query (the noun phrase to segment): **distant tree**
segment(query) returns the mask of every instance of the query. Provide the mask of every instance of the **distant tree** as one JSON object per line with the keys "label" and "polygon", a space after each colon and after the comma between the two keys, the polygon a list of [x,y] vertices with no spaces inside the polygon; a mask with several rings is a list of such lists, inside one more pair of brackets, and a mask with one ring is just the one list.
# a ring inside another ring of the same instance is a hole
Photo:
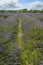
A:
{"label": "distant tree", "polygon": [[40,12],[43,12],[43,8],[42,11]]}
{"label": "distant tree", "polygon": [[27,9],[23,9],[23,12],[27,12]]}

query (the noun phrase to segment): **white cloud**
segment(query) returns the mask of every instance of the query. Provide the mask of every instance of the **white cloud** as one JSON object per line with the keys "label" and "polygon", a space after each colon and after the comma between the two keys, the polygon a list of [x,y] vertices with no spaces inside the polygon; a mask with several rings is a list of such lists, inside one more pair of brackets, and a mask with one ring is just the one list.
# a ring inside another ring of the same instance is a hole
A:
{"label": "white cloud", "polygon": [[6,8],[5,3],[7,5],[9,3],[17,3],[19,1],[17,0],[1,0],[0,2],[0,6],[5,6]]}
{"label": "white cloud", "polygon": [[14,9],[20,6],[21,6],[19,2],[19,0],[1,0],[0,3],[0,9]]}
{"label": "white cloud", "polygon": [[36,2],[33,2],[29,4],[28,5],[27,9],[43,9],[43,2],[39,1],[34,1]]}
{"label": "white cloud", "polygon": [[43,9],[43,2],[39,1],[35,1],[30,3],[25,3],[23,4],[18,1],[20,0],[0,0],[0,9],[21,9],[25,8],[30,9]]}
{"label": "white cloud", "polygon": [[11,2],[18,2],[18,0],[0,0],[0,4],[3,4]]}

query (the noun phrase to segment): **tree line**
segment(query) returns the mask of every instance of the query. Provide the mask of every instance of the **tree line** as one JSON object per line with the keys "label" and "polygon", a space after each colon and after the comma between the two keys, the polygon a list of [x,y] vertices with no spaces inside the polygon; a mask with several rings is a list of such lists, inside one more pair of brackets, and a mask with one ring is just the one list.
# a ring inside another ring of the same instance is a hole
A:
{"label": "tree line", "polygon": [[43,9],[41,10],[34,10],[30,9],[32,10],[23,9],[21,10],[0,10],[0,14],[2,11],[3,13],[6,12],[12,12],[17,13],[15,12],[27,13],[27,12],[30,13],[39,13],[37,12],[42,13],[43,13]]}

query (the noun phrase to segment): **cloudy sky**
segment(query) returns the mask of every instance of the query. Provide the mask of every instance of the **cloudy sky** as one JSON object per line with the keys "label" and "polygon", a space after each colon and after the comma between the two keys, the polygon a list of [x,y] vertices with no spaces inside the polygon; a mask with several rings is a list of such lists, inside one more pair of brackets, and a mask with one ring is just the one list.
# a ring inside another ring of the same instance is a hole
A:
{"label": "cloudy sky", "polygon": [[8,9],[13,10],[14,9],[15,10],[22,9],[26,8],[30,10],[31,9],[41,9],[39,10],[43,9],[43,0],[0,0],[0,9],[4,10],[2,9],[6,10],[10,10]]}

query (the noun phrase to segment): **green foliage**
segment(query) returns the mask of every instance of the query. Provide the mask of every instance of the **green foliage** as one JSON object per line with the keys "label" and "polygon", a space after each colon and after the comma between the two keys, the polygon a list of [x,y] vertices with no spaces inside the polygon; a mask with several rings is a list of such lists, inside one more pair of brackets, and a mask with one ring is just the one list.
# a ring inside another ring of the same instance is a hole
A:
{"label": "green foliage", "polygon": [[43,18],[41,17],[38,19],[43,22]]}
{"label": "green foliage", "polygon": [[4,18],[7,18],[8,16],[9,15],[4,15]]}
{"label": "green foliage", "polygon": [[[2,34],[0,35],[0,49],[2,49],[0,50],[0,60],[1,60],[0,65],[11,65],[11,64],[14,65],[15,62],[17,61],[15,60],[14,55],[15,54],[15,49],[16,49],[15,43],[17,43],[15,42],[16,41],[16,37],[17,37],[17,29],[18,29],[18,26],[16,25],[11,27],[11,24],[13,25],[13,23],[12,22],[8,23],[8,25],[7,26],[5,25],[1,27],[0,31]],[[7,33],[11,32],[11,38],[7,40],[6,35],[7,35]],[[4,32],[6,33],[4,34]],[[5,32],[6,31],[6,32]]]}
{"label": "green foliage", "polygon": [[[37,29],[32,28],[32,30],[27,32],[27,34],[25,36],[24,44],[25,42],[24,47],[25,48],[23,52],[22,50],[23,53],[25,51],[27,55],[27,60],[30,65],[32,64],[35,65],[39,65],[40,63],[41,58],[42,60],[41,55],[40,48],[43,49],[43,41],[42,43],[43,39],[43,29],[41,28],[35,28]],[[41,49],[42,53],[43,53],[43,51]],[[27,39],[28,39],[28,40],[27,41]],[[24,55],[25,55],[25,54],[24,53]]]}
{"label": "green foliage", "polygon": [[5,10],[0,10],[0,14],[1,13],[3,12],[4,14]]}
{"label": "green foliage", "polygon": [[16,13],[17,12],[24,12],[22,13],[26,12],[35,13],[39,13],[37,12],[43,13],[43,9],[41,10],[34,10],[30,9],[32,10],[22,9],[20,10],[0,10],[0,14],[2,11],[3,13],[8,12]]}

